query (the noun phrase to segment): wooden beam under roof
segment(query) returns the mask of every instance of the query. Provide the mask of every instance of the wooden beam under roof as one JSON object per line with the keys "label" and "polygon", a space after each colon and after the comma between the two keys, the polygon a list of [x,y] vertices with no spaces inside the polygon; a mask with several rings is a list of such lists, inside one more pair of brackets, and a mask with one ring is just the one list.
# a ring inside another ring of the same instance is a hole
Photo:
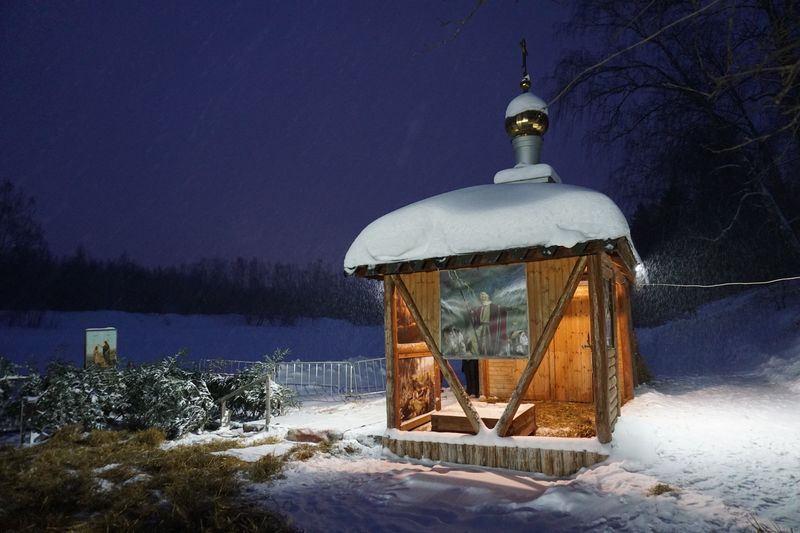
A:
{"label": "wooden beam under roof", "polygon": [[595,254],[601,252],[606,252],[616,259],[618,263],[632,280],[636,260],[629,242],[624,236],[613,240],[596,240],[579,243],[569,248],[556,246],[548,247],[541,246],[469,253],[437,258],[387,263],[357,267],[353,275],[364,277],[380,279],[388,275],[456,269],[520,263]]}

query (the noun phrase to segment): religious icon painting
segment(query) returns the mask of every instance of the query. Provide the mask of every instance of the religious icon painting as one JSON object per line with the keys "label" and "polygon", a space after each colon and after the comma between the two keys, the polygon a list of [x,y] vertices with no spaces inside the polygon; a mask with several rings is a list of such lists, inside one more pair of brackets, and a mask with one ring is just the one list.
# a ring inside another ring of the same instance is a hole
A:
{"label": "religious icon painting", "polygon": [[527,358],[529,353],[528,301],[525,265],[499,266],[441,271],[440,276],[441,297],[440,301],[441,331],[440,345],[444,356],[451,359],[476,359]]}
{"label": "religious icon painting", "polygon": [[117,355],[117,332],[116,328],[110,327],[108,328],[89,328],[85,330],[85,353],[84,368],[98,367],[103,368],[107,368],[116,367],[118,362]]}
{"label": "religious icon painting", "polygon": [[427,356],[400,359],[398,365],[399,403],[401,420],[405,421],[429,412],[435,409],[436,389],[436,372],[433,357]]}

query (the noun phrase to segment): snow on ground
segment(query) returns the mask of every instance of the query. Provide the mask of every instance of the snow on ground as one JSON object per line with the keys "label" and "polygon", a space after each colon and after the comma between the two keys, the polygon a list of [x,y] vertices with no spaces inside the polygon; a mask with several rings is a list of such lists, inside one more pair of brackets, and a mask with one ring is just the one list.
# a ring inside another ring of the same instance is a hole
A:
{"label": "snow on ground", "polygon": [[718,377],[669,380],[650,388],[641,387],[636,399],[625,406],[615,431],[611,460],[628,470],[646,472],[672,484],[718,498],[727,504],[751,511],[788,528],[800,526],[800,396],[789,388],[770,383],[757,373],[723,378]]}
{"label": "snow on ground", "polygon": [[[285,479],[270,485],[250,485],[248,497],[286,512],[296,525],[308,531],[483,531],[487,530],[520,531],[711,531],[751,530],[749,515],[774,522],[785,529],[800,525],[798,482],[800,448],[796,445],[800,423],[800,398],[786,389],[777,389],[755,374],[729,382],[694,380],[669,382],[658,388],[643,387],[624,408],[615,432],[611,459],[563,480],[536,474],[400,458],[381,449],[375,440],[385,429],[385,404],[382,398],[351,402],[310,404],[274,420],[269,434],[284,435],[291,426],[340,432],[345,442],[360,450],[355,455],[318,455],[306,462],[292,462]],[[653,496],[647,492],[659,482],[678,488],[677,492]],[[253,461],[260,455],[255,447],[230,452]]]}
{"label": "snow on ground", "polygon": [[121,359],[137,362],[152,362],[187,348],[189,359],[216,358],[234,360],[257,360],[279,348],[291,349],[287,360],[322,361],[341,359],[343,354],[349,357],[382,357],[384,348],[382,326],[356,326],[346,321],[329,319],[302,319],[293,326],[248,326],[241,315],[174,315],[139,314],[114,311],[93,311],[89,312],[48,312],[41,328],[29,328],[0,326],[0,354],[18,363],[30,362],[41,368],[42,363],[58,357],[82,366],[84,349],[84,329],[98,327],[116,327],[118,331],[118,347]]}
{"label": "snow on ground", "polygon": [[[771,358],[782,360],[795,357],[800,350],[800,283],[796,282],[746,292],[701,306],[695,313],[654,328],[636,329],[641,352],[655,376],[714,375],[737,373],[759,369]],[[800,369],[796,369],[794,375],[800,378]]]}
{"label": "snow on ground", "polygon": [[[771,521],[786,530],[800,526],[800,287],[755,290],[701,307],[697,313],[657,328],[637,330],[642,351],[660,381],[638,389],[636,398],[624,406],[615,431],[609,461],[559,480],[531,473],[410,460],[385,452],[376,441],[385,431],[385,401],[380,397],[348,402],[306,402],[303,407],[273,420],[267,433],[284,437],[290,428],[313,428],[338,432],[355,453],[319,454],[306,462],[292,462],[285,479],[271,485],[255,484],[248,486],[248,497],[287,513],[296,525],[309,531],[667,531],[752,530],[749,517]],[[360,328],[336,321],[305,321],[294,328],[246,327],[239,317],[182,317],[101,312],[53,314],[55,323],[44,329],[0,328],[0,351],[19,361],[30,355],[47,358],[58,352],[77,362],[83,351],[83,328],[112,325],[120,328],[120,354],[149,361],[188,346],[195,357],[256,358],[279,347],[292,347],[295,356],[308,360],[382,354],[382,328]],[[285,441],[229,451],[250,462],[265,454],[284,454],[292,444]],[[237,436],[232,430],[191,436],[188,441]],[[653,497],[647,492],[659,482],[679,489]],[[263,431],[248,438],[255,440],[266,436]]]}
{"label": "snow on ground", "polygon": [[[797,326],[800,295],[795,289],[781,307],[775,304],[773,291],[753,291],[701,308],[694,317],[642,332],[640,339],[653,368],[674,370],[655,384],[638,388],[636,398],[624,406],[615,430],[609,460],[563,480],[524,472],[405,459],[384,451],[375,441],[385,430],[385,403],[382,398],[336,403],[312,403],[274,420],[268,433],[283,436],[292,426],[342,432],[344,441],[360,451],[352,455],[318,455],[306,462],[292,462],[285,479],[270,485],[250,485],[247,497],[286,512],[297,526],[308,531],[697,531],[753,531],[752,519],[788,530],[800,528],[800,331]],[[677,490],[659,495],[648,495],[656,483],[666,483]],[[263,450],[246,449],[233,451],[254,461]],[[688,362],[692,371],[707,369],[706,376],[685,376]],[[653,364],[653,356],[669,358]]]}

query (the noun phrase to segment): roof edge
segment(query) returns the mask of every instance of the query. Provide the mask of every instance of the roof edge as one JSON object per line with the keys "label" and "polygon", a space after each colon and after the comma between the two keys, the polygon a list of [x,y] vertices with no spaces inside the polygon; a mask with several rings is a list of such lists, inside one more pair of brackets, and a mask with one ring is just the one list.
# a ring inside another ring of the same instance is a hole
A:
{"label": "roof edge", "polygon": [[353,275],[366,278],[381,279],[386,275],[436,271],[530,262],[592,254],[602,252],[617,255],[628,270],[629,275],[633,276],[635,267],[639,262],[638,257],[627,237],[623,236],[615,239],[600,239],[579,243],[571,247],[555,246],[538,246],[491,251],[485,251],[434,258],[358,266],[351,270],[345,270],[345,275]]}

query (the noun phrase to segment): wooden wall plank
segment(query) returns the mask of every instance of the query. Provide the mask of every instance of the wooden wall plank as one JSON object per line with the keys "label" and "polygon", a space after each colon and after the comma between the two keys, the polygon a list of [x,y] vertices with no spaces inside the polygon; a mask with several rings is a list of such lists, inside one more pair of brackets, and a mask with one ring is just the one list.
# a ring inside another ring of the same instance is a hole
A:
{"label": "wooden wall plank", "polygon": [[623,405],[628,401],[633,398],[634,392],[633,353],[633,337],[634,333],[632,321],[629,282],[621,273],[617,278],[616,288],[618,320],[617,320],[619,345],[618,350],[618,372],[621,384],[621,401]]}
{"label": "wooden wall plank", "polygon": [[440,333],[440,323],[439,276],[439,272],[420,272],[411,274],[402,274],[401,276],[409,292],[412,296],[430,331],[434,338],[439,339]]}
{"label": "wooden wall plank", "polygon": [[588,342],[590,334],[590,327],[588,297],[588,288],[584,285],[579,287],[568,309],[567,313],[554,338],[555,348],[554,358],[556,362],[555,389],[554,399],[564,401],[592,402],[591,377],[591,348]]}
{"label": "wooden wall plank", "polygon": [[[531,342],[535,341],[541,334],[545,321],[551,310],[550,290],[547,281],[548,277],[545,271],[549,262],[531,263],[533,281],[535,289],[533,298],[529,297],[529,308],[534,313],[530,313],[533,317],[530,338]],[[526,399],[545,400],[552,398],[551,388],[550,369],[552,365],[552,354],[548,351],[543,360],[542,364],[534,377],[533,386],[527,391]],[[524,361],[519,365],[519,376],[524,368]]]}
{"label": "wooden wall plank", "polygon": [[[590,329],[589,318],[588,293],[582,294],[576,290],[576,297],[571,301],[563,320],[556,333],[543,362],[526,399],[541,400],[559,400],[588,402],[592,400],[591,383],[591,350],[585,346]],[[576,258],[565,258],[531,264],[529,268],[534,285],[539,291],[539,298],[533,298],[541,303],[532,310],[539,323],[541,315],[552,311],[558,298],[575,263]],[[533,325],[531,331],[539,329]]]}
{"label": "wooden wall plank", "polygon": [[579,301],[581,307],[580,314],[585,317],[581,325],[579,337],[575,341],[579,350],[581,379],[579,392],[576,396],[575,401],[586,402],[593,402],[592,373],[591,325],[588,285],[585,285],[585,293]]}

